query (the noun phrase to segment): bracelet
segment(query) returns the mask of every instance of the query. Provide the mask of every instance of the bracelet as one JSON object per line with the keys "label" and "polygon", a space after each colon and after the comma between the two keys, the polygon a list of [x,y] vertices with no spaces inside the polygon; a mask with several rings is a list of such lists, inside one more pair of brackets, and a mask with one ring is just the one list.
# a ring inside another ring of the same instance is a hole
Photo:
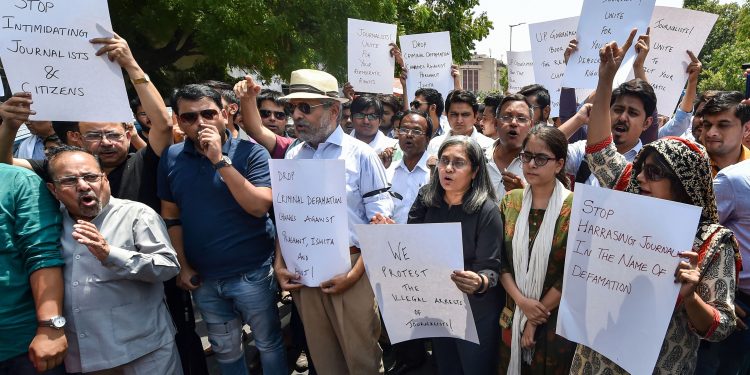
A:
{"label": "bracelet", "polygon": [[485,282],[485,278],[480,274],[477,275],[480,277],[481,282],[479,287],[476,292],[474,292],[475,295],[479,295],[484,293],[487,291],[482,291],[486,288],[484,287],[488,284]]}

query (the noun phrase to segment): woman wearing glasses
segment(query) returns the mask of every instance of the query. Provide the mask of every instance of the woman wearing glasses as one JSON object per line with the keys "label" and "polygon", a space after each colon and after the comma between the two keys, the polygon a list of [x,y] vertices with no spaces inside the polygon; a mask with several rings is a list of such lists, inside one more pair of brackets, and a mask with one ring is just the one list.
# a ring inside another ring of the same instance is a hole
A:
{"label": "woman wearing glasses", "polygon": [[[708,156],[702,146],[682,138],[666,137],[644,146],[631,165],[617,151],[612,138],[609,108],[614,76],[635,36],[633,32],[621,49],[614,43],[610,43],[600,50],[599,80],[590,118],[586,151],[588,164],[602,186],[648,196],[699,206],[702,210],[692,249],[679,254],[684,259],[675,270],[675,282],[681,285],[673,313],[653,373],[672,374],[690,374],[694,372],[700,340],[721,341],[735,330],[734,291],[736,272],[741,266],[737,243],[731,231],[718,224],[718,217]],[[571,373],[582,374],[599,373],[626,374],[625,370],[601,354],[583,345],[578,345],[572,362]]]}
{"label": "woman wearing glasses", "polygon": [[538,126],[532,129],[522,144],[521,160],[523,173],[527,183],[525,188],[512,190],[501,200],[500,211],[505,225],[504,236],[504,247],[501,272],[501,282],[507,293],[507,300],[500,319],[502,328],[501,374],[561,374],[568,373],[575,345],[555,333],[558,308],[561,296],[568,230],[573,196],[568,189],[569,183],[564,171],[567,154],[567,140],[563,133],[554,127]]}
{"label": "woman wearing glasses", "polygon": [[[409,213],[408,224],[461,222],[464,270],[454,271],[451,277],[457,288],[468,295],[480,344],[452,338],[433,338],[433,354],[440,374],[495,374],[499,335],[498,320],[502,291],[498,284],[500,261],[502,222],[495,203],[494,191],[489,180],[485,161],[481,147],[467,136],[455,136],[447,139],[438,150],[437,173],[432,173],[429,184],[421,189]],[[394,223],[377,214],[373,223]]]}

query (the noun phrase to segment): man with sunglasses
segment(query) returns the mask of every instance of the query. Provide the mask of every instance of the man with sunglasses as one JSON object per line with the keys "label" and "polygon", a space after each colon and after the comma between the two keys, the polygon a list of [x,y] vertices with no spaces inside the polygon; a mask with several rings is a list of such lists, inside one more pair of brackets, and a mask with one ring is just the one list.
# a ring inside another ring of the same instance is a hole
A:
{"label": "man with sunglasses", "polygon": [[162,212],[182,267],[176,285],[191,292],[205,322],[214,353],[224,374],[247,374],[247,369],[241,337],[243,322],[251,325],[265,374],[287,374],[286,355],[281,334],[281,325],[276,304],[277,285],[274,281],[271,264],[274,250],[274,227],[268,212],[272,203],[269,164],[270,155],[263,146],[249,141],[232,138],[226,127],[228,113],[222,109],[221,96],[205,85],[190,84],[177,89],[172,100],[179,125],[186,136],[186,140],[169,148],[162,158],[159,167],[158,193],[162,201]]}
{"label": "man with sunglasses", "polygon": [[341,159],[345,161],[347,191],[349,239],[352,267],[351,271],[321,283],[320,287],[305,287],[297,282],[299,276],[287,269],[277,241],[275,264],[276,276],[282,288],[291,291],[301,317],[310,346],[310,353],[317,371],[322,374],[375,374],[383,372],[382,351],[377,343],[380,333],[380,322],[373,292],[366,276],[363,261],[360,257],[359,243],[354,228],[354,224],[367,224],[378,211],[389,217],[392,212],[392,202],[388,190],[384,168],[373,149],[344,133],[339,124],[342,103],[348,100],[340,97],[337,80],[330,74],[318,70],[302,69],[292,72],[290,83],[290,93],[283,98],[289,102],[298,137],[303,142],[291,148],[286,155],[286,159]]}
{"label": "man with sunglasses", "polygon": [[436,136],[443,134],[449,127],[448,119],[443,114],[445,103],[441,93],[434,89],[430,88],[421,88],[415,91],[415,97],[413,101],[409,103],[410,109],[428,113],[433,124],[438,124],[441,126],[437,126],[433,136]]}
{"label": "man with sunglasses", "polygon": [[73,374],[110,370],[114,373],[141,373],[179,375],[183,373],[175,342],[175,331],[164,299],[163,282],[175,276],[180,269],[175,252],[170,243],[166,228],[156,212],[142,203],[111,197],[108,179],[94,156],[81,148],[63,146],[51,150],[48,157],[51,182],[47,184],[48,190],[62,203],[62,255],[66,265],[63,270],[65,295],[64,314],[65,331],[69,346],[65,360],[66,372]]}
{"label": "man with sunglasses", "polygon": [[263,89],[255,83],[251,76],[247,75],[244,80],[237,82],[234,87],[234,92],[240,103],[240,109],[243,114],[243,127],[250,137],[265,148],[274,159],[283,159],[287,150],[294,140],[286,135],[285,128],[288,116],[288,111],[281,99],[281,93],[267,89]]}

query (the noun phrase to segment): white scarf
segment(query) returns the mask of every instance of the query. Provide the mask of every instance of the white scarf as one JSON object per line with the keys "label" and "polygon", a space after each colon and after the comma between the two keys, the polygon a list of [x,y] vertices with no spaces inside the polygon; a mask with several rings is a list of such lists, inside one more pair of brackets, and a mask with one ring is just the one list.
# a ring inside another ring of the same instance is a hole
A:
{"label": "white scarf", "polygon": [[[556,184],[545,211],[543,219],[533,243],[531,254],[529,254],[529,214],[532,204],[532,195],[528,184],[524,189],[521,209],[517,219],[512,243],[513,253],[513,265],[515,276],[515,281],[523,296],[536,300],[540,299],[547,270],[549,255],[551,250],[555,227],[563,202],[571,192],[565,188],[559,180],[555,180]],[[525,362],[530,364],[533,357],[534,350],[522,350],[521,345],[522,330],[527,321],[526,317],[520,307],[516,304],[512,326],[511,358],[507,374],[521,374],[521,353]]]}

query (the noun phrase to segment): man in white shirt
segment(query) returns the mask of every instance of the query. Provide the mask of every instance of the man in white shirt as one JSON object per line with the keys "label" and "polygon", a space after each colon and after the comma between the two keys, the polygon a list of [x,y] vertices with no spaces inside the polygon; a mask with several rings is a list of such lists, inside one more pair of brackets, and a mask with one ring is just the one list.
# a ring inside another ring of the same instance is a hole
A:
{"label": "man in white shirt", "polygon": [[446,100],[446,111],[448,115],[448,119],[451,130],[446,134],[433,138],[428,145],[427,152],[430,156],[436,156],[441,145],[449,136],[462,135],[467,136],[478,143],[483,150],[492,146],[494,140],[481,134],[474,126],[478,113],[479,106],[475,95],[469,91],[463,90],[455,90],[449,94]]}
{"label": "man in white shirt", "polygon": [[404,115],[399,126],[395,131],[398,137],[400,148],[403,152],[403,158],[393,164],[385,171],[391,187],[390,191],[394,204],[393,220],[398,224],[406,224],[409,211],[417,196],[419,189],[424,185],[429,183],[431,172],[427,164],[428,155],[425,151],[433,132],[433,126],[429,117],[424,112],[408,111]]}
{"label": "man in white shirt", "polygon": [[354,99],[351,104],[351,117],[354,129],[350,135],[367,144],[378,154],[389,147],[393,147],[397,142],[380,131],[380,126],[383,120],[383,107],[381,102],[375,95],[363,95]]}

